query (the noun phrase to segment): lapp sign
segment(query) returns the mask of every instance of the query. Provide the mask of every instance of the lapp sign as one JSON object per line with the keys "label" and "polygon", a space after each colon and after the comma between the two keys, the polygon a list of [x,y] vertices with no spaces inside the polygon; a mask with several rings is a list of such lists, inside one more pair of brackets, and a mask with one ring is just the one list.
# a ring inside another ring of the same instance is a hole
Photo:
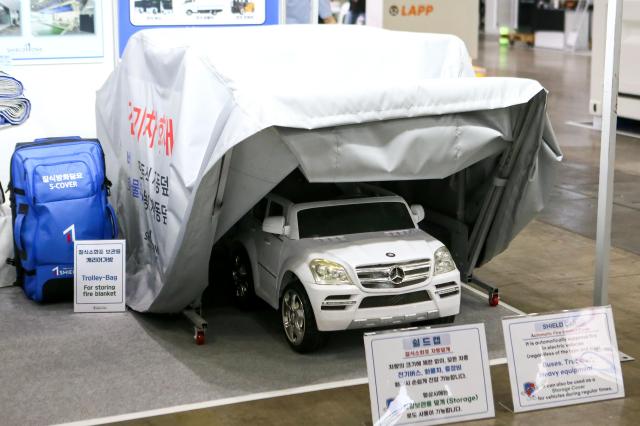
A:
{"label": "lapp sign", "polygon": [[424,3],[414,4],[409,5],[405,4],[399,7],[395,5],[390,6],[389,10],[390,16],[427,16],[434,12],[434,6],[425,1]]}

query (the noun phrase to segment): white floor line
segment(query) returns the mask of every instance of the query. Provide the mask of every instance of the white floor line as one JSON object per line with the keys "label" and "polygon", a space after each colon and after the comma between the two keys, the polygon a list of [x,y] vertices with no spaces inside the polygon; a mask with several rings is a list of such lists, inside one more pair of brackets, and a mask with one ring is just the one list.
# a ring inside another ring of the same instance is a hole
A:
{"label": "white floor line", "polygon": [[[488,295],[480,290],[474,288],[468,284],[462,283],[463,288],[464,288],[478,296],[488,300]],[[527,315],[527,313],[504,302],[501,299],[498,305],[503,307],[508,310],[509,310],[518,315]]]}
{"label": "white floor line", "polygon": [[[565,124],[596,131],[600,132],[600,129],[596,128],[591,124],[589,122],[567,121],[566,120]],[[636,133],[618,129],[616,133],[620,135],[626,136],[634,138],[640,138],[640,134]]]}
{"label": "white floor line", "polygon": [[[213,400],[196,403],[186,404],[163,408],[105,417],[60,424],[56,426],[82,426],[99,425],[164,415],[195,410],[239,403],[318,391],[364,384],[368,384],[368,378],[364,377],[362,378],[330,382],[319,384],[251,394],[234,397]],[[487,298],[487,295],[482,292],[463,283],[463,287],[472,293],[483,298]],[[501,301],[500,305],[509,310],[517,314],[522,315],[526,313]],[[490,366],[506,364],[506,358],[490,359]]]}
{"label": "white floor line", "polygon": [[195,410],[251,401],[318,391],[364,384],[368,384],[368,378],[364,377],[362,378],[345,380],[285,389],[251,394],[196,403],[187,404],[126,414],[111,416],[60,424],[56,426],[81,426],[98,425],[163,415]]}
{"label": "white floor line", "polygon": [[565,124],[596,131],[598,131],[601,129],[598,129],[588,122],[582,122],[569,120],[565,122]]}

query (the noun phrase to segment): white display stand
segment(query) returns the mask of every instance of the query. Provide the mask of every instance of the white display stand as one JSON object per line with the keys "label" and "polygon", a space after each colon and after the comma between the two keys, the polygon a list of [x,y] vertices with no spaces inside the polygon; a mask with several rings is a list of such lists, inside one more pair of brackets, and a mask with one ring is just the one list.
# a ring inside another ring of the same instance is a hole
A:
{"label": "white display stand", "polygon": [[[640,66],[640,8],[640,0],[618,0],[620,4],[617,7],[625,10],[618,24],[620,28],[620,37],[619,44],[620,50],[619,77],[620,83],[619,88],[620,94],[617,104],[617,112],[619,116],[640,121],[640,81],[637,77]],[[607,40],[607,18],[608,0],[594,0],[592,43],[590,97],[589,110],[593,117],[594,121],[600,121],[605,114],[603,110],[605,47]]]}
{"label": "white display stand", "polygon": [[465,43],[471,57],[475,59],[478,54],[479,0],[431,0],[427,2],[410,1],[400,2],[393,0],[367,0],[366,19],[367,25],[393,30],[417,32],[439,33],[452,34],[461,38]]}
{"label": "white display stand", "polygon": [[558,49],[560,50],[565,48],[565,33],[560,31],[535,31],[535,47],[543,48]]}
{"label": "white display stand", "polygon": [[[5,185],[9,180],[9,166],[15,143],[32,141],[37,138],[60,136],[73,136],[94,137],[96,132],[95,93],[104,83],[114,68],[114,61],[113,20],[113,3],[108,1],[100,1],[104,50],[104,57],[101,62],[89,63],[57,63],[55,59],[39,64],[33,64],[29,61],[21,61],[13,60],[2,52],[9,46],[0,41],[0,58],[0,68],[23,83],[26,97],[32,102],[32,108],[30,117],[23,125],[6,127],[2,130],[0,156],[0,179]],[[64,37],[75,37],[68,35]],[[70,61],[66,59],[61,62]]]}
{"label": "white display stand", "polygon": [[623,0],[610,0],[607,13],[606,44],[604,63],[603,109],[600,154],[596,243],[596,262],[594,286],[594,305],[608,305],[608,289],[611,243],[612,212],[613,208],[615,161],[615,154],[617,130],[617,106],[619,82],[620,48],[622,13]]}

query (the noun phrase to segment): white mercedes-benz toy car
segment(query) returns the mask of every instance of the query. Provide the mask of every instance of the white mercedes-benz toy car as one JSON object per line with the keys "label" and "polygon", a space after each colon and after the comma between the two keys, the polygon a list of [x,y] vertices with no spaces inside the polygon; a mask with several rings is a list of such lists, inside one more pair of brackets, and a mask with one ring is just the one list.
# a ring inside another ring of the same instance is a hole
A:
{"label": "white mercedes-benz toy car", "polygon": [[403,198],[388,191],[367,184],[310,184],[310,190],[294,195],[278,188],[264,198],[240,223],[232,250],[232,283],[234,296],[241,305],[248,305],[255,294],[280,311],[284,332],[291,347],[298,352],[311,352],[322,344],[324,331],[379,327],[427,321],[451,322],[460,309],[460,274],[447,248],[439,241],[416,226],[424,217],[424,208],[419,205],[408,206]]}

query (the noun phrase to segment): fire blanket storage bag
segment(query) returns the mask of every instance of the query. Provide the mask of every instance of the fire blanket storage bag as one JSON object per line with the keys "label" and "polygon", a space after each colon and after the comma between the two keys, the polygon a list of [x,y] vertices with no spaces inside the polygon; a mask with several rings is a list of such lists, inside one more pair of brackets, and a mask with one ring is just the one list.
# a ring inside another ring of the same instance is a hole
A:
{"label": "fire blanket storage bag", "polygon": [[10,196],[13,224],[17,281],[23,288],[28,297],[39,302],[72,300],[73,289],[74,241],[117,238],[117,220],[113,209],[107,199],[110,183],[105,174],[105,162],[102,148],[98,140],[84,139],[77,137],[38,139],[34,142],[17,144],[11,159],[11,169]]}

